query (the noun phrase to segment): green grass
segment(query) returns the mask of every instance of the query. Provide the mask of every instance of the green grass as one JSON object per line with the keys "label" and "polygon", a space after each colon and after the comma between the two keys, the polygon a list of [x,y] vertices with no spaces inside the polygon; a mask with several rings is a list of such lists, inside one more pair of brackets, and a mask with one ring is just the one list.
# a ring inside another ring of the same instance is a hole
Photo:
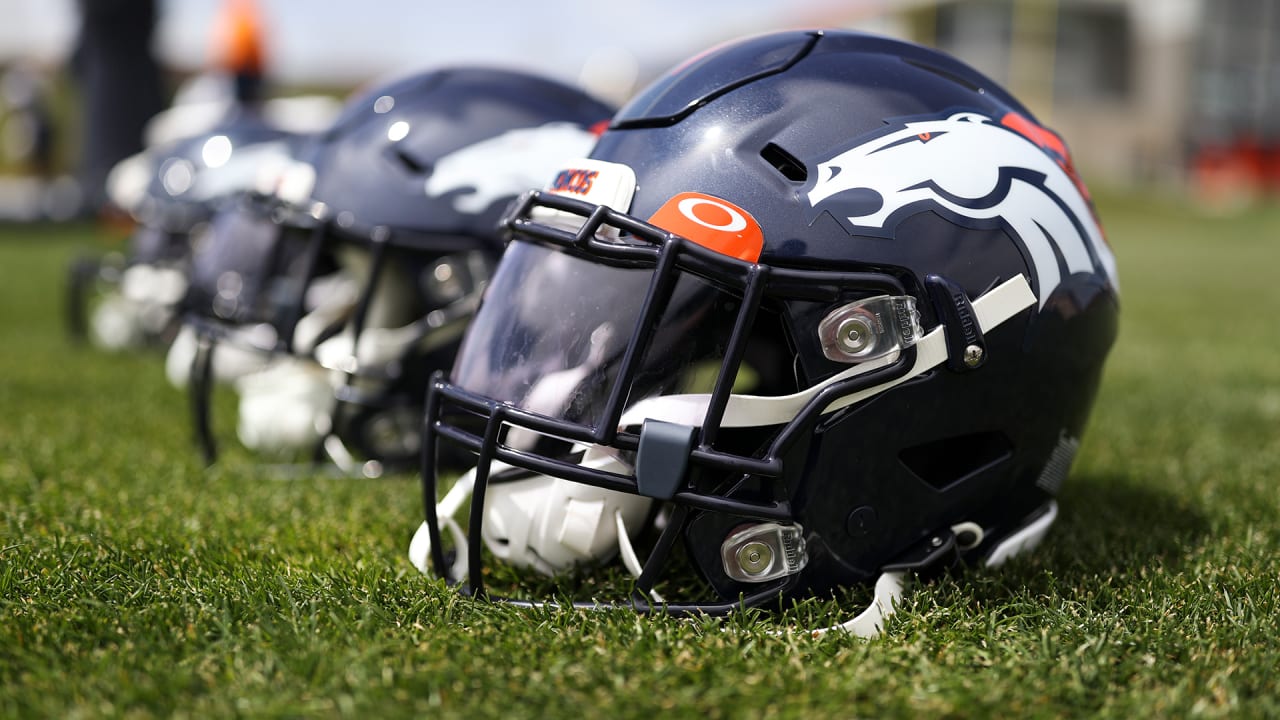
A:
{"label": "green grass", "polygon": [[413,717],[558,716],[840,717],[869,716],[1280,716],[1273,675],[1280,664],[1277,540],[1280,535],[1280,283],[1280,208],[1265,209],[1227,220],[1202,217],[1177,202],[1109,197],[1100,208],[1122,267],[1123,326],[1084,447],[1061,499],[1062,515],[1042,550],[999,571],[980,571],[915,588],[881,640],[771,635],[800,617],[841,621],[852,607],[815,603],[785,617],[754,613],[723,624],[551,610],[523,611],[468,601],[412,570],[403,554],[421,513],[415,478],[362,482],[311,477],[287,481],[268,478],[244,456],[234,455],[214,471],[201,470],[190,443],[184,396],[164,384],[159,356],[111,355],[68,347],[60,327],[62,267],[91,233],[87,228],[0,229],[0,717],[303,716]]}

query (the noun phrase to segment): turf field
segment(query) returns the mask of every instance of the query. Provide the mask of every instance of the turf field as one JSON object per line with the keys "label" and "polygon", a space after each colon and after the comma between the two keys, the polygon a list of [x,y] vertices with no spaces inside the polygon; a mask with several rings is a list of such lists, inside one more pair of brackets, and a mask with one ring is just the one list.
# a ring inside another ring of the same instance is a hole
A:
{"label": "turf field", "polygon": [[303,716],[414,717],[654,717],[938,717],[1280,715],[1280,643],[1280,207],[1228,219],[1201,216],[1177,201],[1110,197],[1099,205],[1122,268],[1122,331],[1081,455],[1061,497],[1061,517],[1041,551],[995,572],[977,572],[915,588],[881,640],[773,634],[789,625],[846,620],[854,602],[814,604],[784,615],[753,613],[726,623],[639,619],[631,614],[517,610],[467,601],[410,568],[404,552],[422,511],[414,477],[362,482],[321,477],[269,478],[241,454],[206,472],[190,446],[185,397],[165,384],[158,355],[115,356],[69,347],[60,328],[62,268],[93,236],[91,228],[0,228],[0,717]]}

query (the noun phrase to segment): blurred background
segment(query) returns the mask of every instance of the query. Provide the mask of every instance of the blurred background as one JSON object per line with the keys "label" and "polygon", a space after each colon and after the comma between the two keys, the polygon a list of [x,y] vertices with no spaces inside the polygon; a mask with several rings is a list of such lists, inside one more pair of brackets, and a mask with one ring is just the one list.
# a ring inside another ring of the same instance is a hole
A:
{"label": "blurred background", "polygon": [[1280,187],[1280,0],[719,0],[604,3],[575,0],[434,2],[430,0],[255,0],[0,0],[0,220],[57,219],[99,214],[106,174],[114,163],[150,144],[197,131],[227,98],[248,90],[275,103],[267,109],[281,125],[305,130],[325,123],[338,100],[362,84],[434,65],[466,62],[519,67],[577,83],[618,104],[649,80],[691,54],[718,42],[756,32],[799,27],[857,28],[910,39],[951,52],[1001,82],[1069,141],[1085,179],[1111,188],[1154,187],[1185,194],[1211,210],[1230,211],[1274,196]]}

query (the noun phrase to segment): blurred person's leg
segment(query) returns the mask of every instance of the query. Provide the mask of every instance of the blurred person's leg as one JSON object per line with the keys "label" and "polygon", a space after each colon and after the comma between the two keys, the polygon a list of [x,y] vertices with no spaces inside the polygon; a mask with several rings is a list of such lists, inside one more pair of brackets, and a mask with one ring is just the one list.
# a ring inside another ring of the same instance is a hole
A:
{"label": "blurred person's leg", "polygon": [[143,130],[147,120],[163,108],[160,70],[152,54],[152,38],[156,20],[156,0],[80,0],[81,26],[74,61],[74,70],[81,88],[84,113],[80,171],[86,211],[94,211],[103,204],[105,179],[112,167],[122,159],[141,150],[143,146]]}

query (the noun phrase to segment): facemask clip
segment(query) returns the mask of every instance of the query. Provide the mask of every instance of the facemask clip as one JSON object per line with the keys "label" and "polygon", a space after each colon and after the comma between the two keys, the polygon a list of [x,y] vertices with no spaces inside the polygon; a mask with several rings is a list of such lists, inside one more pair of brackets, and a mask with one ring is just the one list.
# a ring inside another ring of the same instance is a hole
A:
{"label": "facemask clip", "polygon": [[684,482],[690,456],[696,437],[697,429],[690,426],[646,418],[642,425],[637,455],[635,473],[638,491],[641,495],[662,500],[670,500]]}

